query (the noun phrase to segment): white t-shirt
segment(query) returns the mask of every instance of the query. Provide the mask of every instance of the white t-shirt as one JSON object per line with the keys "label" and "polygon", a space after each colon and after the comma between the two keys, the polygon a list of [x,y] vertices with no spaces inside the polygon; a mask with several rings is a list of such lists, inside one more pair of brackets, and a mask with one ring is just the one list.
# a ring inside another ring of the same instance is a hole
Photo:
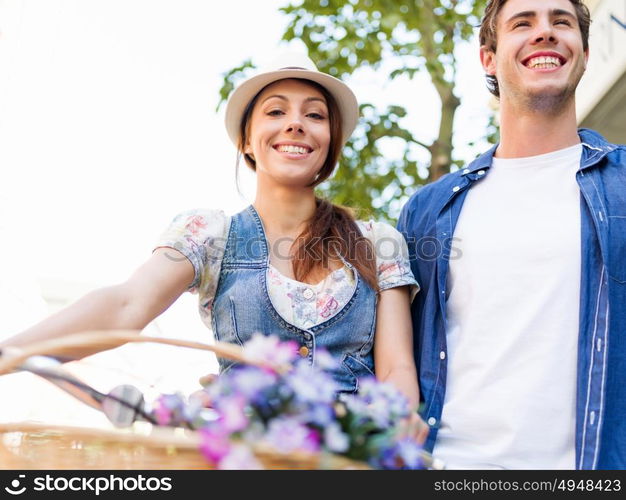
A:
{"label": "white t-shirt", "polygon": [[468,192],[454,234],[454,246],[462,255],[450,262],[448,279],[447,320],[447,387],[441,422],[434,453],[452,468],[570,469],[575,467],[575,416],[581,256],[580,193],[575,177],[582,151],[581,144],[535,157],[512,159],[494,159],[490,172]]}

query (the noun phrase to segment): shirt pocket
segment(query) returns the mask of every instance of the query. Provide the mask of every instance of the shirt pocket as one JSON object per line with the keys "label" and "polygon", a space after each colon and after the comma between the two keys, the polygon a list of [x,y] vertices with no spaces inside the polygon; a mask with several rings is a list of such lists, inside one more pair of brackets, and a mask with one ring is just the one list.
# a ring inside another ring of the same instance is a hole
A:
{"label": "shirt pocket", "polygon": [[608,216],[609,226],[609,246],[608,273],[611,279],[622,284],[626,284],[626,215],[622,216]]}

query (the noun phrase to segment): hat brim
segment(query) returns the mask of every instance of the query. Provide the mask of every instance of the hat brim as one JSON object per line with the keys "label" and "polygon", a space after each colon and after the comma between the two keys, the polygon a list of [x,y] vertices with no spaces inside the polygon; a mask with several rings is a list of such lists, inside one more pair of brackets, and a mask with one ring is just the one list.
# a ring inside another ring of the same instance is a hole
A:
{"label": "hat brim", "polygon": [[289,68],[265,73],[255,76],[245,81],[234,90],[228,101],[225,113],[225,123],[228,135],[233,143],[238,147],[239,141],[241,120],[248,104],[263,88],[270,84],[280,80],[293,78],[310,80],[323,86],[334,98],[338,106],[342,119],[342,143],[345,144],[356,127],[359,116],[359,109],[357,100],[351,89],[340,80],[324,73],[305,69]]}

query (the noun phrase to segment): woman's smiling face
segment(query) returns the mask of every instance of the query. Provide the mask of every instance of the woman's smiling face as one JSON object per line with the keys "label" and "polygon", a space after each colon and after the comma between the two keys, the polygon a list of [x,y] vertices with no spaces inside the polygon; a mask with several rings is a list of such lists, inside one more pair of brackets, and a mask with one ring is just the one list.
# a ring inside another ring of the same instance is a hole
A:
{"label": "woman's smiling face", "polygon": [[330,142],[330,125],[328,108],[325,98],[319,90],[305,81],[285,78],[266,87],[257,97],[248,126],[248,139],[243,152],[252,157],[256,163],[257,176],[265,176],[279,184],[301,187],[310,185],[323,165],[328,155]]}

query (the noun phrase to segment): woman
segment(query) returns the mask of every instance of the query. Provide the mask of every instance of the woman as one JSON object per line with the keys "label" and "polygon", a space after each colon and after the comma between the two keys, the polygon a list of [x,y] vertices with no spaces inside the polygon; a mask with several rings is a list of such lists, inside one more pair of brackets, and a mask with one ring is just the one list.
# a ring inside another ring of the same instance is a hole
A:
{"label": "woman", "polygon": [[[249,167],[257,172],[257,190],[254,204],[231,218],[216,210],[195,210],[178,215],[163,235],[151,258],[124,283],[93,292],[73,305],[4,343],[17,346],[31,341],[91,329],[141,329],[171,305],[186,289],[199,293],[201,314],[218,340],[242,344],[258,331],[298,342],[300,355],[315,364],[317,351],[322,347],[340,362],[334,374],[342,392],[356,392],[359,378],[375,373],[378,379],[396,384],[416,409],[419,401],[409,309],[409,288],[418,289],[406,258],[406,245],[400,234],[388,224],[356,222],[349,211],[316,197],[313,188],[332,174],[342,149],[358,121],[358,104],[352,91],[340,81],[318,71],[308,58],[295,54],[284,55],[267,70],[245,81],[231,94],[226,111],[226,130]],[[230,361],[220,360],[221,372],[230,368]]]}

